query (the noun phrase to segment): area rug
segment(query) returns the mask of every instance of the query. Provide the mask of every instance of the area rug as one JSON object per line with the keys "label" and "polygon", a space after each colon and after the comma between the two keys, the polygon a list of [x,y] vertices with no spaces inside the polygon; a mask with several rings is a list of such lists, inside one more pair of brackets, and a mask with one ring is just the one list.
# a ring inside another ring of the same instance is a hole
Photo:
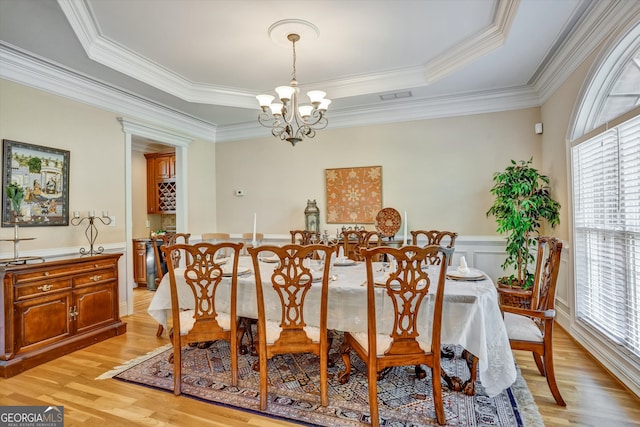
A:
{"label": "area rug", "polygon": [[[239,356],[239,383],[237,387],[230,385],[229,347],[227,342],[219,341],[208,348],[187,347],[183,348],[183,395],[205,401],[309,426],[360,426],[369,424],[368,390],[364,364],[357,356],[352,355],[352,374],[349,382],[343,385],[338,382],[337,375],[344,367],[339,357],[329,372],[329,406],[321,407],[319,400],[319,359],[311,354],[276,356],[269,361],[269,403],[266,411],[259,411],[259,374],[251,368],[257,358],[250,355]],[[469,396],[448,390],[443,382],[443,394],[447,426],[540,427],[544,424],[527,386],[518,369],[518,378],[514,385],[497,396],[488,398],[481,384],[477,382],[477,395]],[[408,427],[437,426],[432,398],[430,370],[426,379],[416,380],[412,367],[392,368],[378,384],[381,426]],[[173,365],[167,361],[172,351],[169,345],[100,375],[99,379],[110,378],[173,392]],[[447,373],[465,379],[469,377],[467,365],[460,357],[462,348],[458,348],[453,359],[443,359],[442,364]],[[340,341],[334,341],[334,352]]]}

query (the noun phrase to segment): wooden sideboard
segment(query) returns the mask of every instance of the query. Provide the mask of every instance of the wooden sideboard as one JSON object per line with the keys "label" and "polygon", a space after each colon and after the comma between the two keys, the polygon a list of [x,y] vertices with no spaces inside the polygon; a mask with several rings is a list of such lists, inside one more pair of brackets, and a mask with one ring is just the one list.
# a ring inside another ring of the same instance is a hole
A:
{"label": "wooden sideboard", "polygon": [[13,265],[0,268],[0,276],[2,280],[3,313],[0,319],[0,376],[7,378],[35,366],[106,339],[126,332],[126,324],[119,319],[118,276],[118,260],[122,254],[102,255],[23,265]]}

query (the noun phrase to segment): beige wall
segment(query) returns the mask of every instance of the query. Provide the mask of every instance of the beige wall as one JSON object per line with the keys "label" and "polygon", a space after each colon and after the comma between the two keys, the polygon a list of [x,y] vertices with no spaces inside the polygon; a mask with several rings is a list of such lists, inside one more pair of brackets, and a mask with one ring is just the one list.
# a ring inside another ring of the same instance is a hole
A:
{"label": "beige wall", "polygon": [[[84,215],[89,210],[100,212],[107,210],[116,218],[115,227],[99,226],[99,243],[122,242],[125,234],[124,183],[124,136],[114,114],[89,106],[4,80],[0,80],[0,138],[61,149],[70,151],[70,191],[69,211],[81,211]],[[21,253],[61,247],[88,246],[84,233],[86,222],[82,226],[24,227],[21,232],[22,237],[36,237],[33,241],[20,242]],[[0,248],[0,252],[12,256],[12,249],[8,243]],[[4,228],[0,231],[2,238],[12,237],[12,230]]]}
{"label": "beige wall", "polygon": [[[495,235],[495,221],[484,216],[493,201],[489,192],[493,173],[504,169],[513,160],[527,160],[532,157],[539,168],[541,161],[541,136],[534,134],[534,123],[541,121],[538,107],[497,113],[332,130],[319,131],[314,139],[304,141],[293,147],[270,136],[253,140],[216,144],[216,183],[218,194],[218,231],[238,233],[251,231],[254,211],[258,217],[258,232],[283,234],[294,228],[304,228],[304,209],[308,199],[316,199],[321,213],[321,228],[333,233],[343,224],[326,224],[326,203],[324,172],[326,168],[381,165],[383,173],[383,207],[392,207],[401,212],[407,211],[409,229],[434,228],[453,230],[465,235]],[[245,197],[235,197],[235,189],[244,189]],[[373,230],[373,223],[366,226]]]}
{"label": "beige wall", "polygon": [[216,215],[217,197],[215,181],[216,177],[215,164],[216,166],[216,155],[215,144],[204,141],[196,140],[189,145],[187,185],[188,207],[187,213],[189,226],[188,231],[195,235],[199,235],[206,232],[215,232],[217,219]]}
{"label": "beige wall", "polygon": [[[99,212],[106,210],[115,218],[115,227],[109,227],[98,224],[99,235],[96,243],[101,245],[116,244],[125,244],[125,137],[116,114],[5,80],[0,79],[0,138],[57,148],[70,151],[70,211],[78,210],[84,213],[90,209]],[[187,210],[188,231],[197,235],[215,228],[216,214],[215,191],[215,149],[213,143],[196,140],[189,144],[187,161],[188,201],[193,204]],[[87,240],[84,235],[86,224],[80,226],[36,227],[23,228],[20,235],[24,237],[37,237],[32,241],[20,242],[20,252],[26,254],[36,254],[49,249],[72,247],[87,247]],[[132,182],[133,210],[132,237],[147,237],[150,229],[146,227],[146,160],[141,152],[132,151]],[[12,256],[12,245],[8,243],[0,246],[0,257]],[[13,238],[13,229],[1,228],[0,238]]]}

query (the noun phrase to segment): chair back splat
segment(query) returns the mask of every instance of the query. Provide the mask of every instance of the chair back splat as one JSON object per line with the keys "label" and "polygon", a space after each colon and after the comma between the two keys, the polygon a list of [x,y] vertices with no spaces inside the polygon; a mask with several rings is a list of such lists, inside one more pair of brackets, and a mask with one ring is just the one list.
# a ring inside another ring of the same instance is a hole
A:
{"label": "chair back splat", "polygon": [[[371,420],[373,426],[379,426],[377,387],[378,374],[385,369],[391,367],[424,364],[431,368],[434,406],[438,423],[442,425],[446,423],[441,387],[440,340],[446,269],[441,267],[435,277],[431,277],[423,267],[429,264],[426,259],[437,257],[443,266],[447,266],[454,249],[434,245],[422,247],[412,245],[400,248],[382,247],[361,250],[367,268],[367,293],[368,333],[344,333],[344,341],[340,350],[346,370],[339,374],[339,379],[343,384],[349,380],[351,368],[350,352],[353,350],[367,366]],[[380,274],[378,265],[374,266],[374,260],[381,255],[394,258],[396,268]],[[393,324],[390,330],[378,330],[378,320],[381,316],[385,317],[392,316]],[[431,328],[422,328],[426,316],[421,314],[424,309],[430,314],[428,318]],[[393,312],[388,314],[379,311],[392,308]],[[435,292],[430,292],[431,286],[436,286]],[[382,295],[385,302],[377,301]],[[377,307],[377,302],[382,304]]]}
{"label": "chair back splat", "polygon": [[[444,246],[448,248],[455,248],[455,241],[458,235],[456,232],[435,230],[414,230],[410,232],[412,239],[412,244],[417,245],[422,236],[427,241],[420,246],[437,245]],[[433,264],[438,262],[437,257],[431,260]],[[453,258],[449,259],[450,266]]]}
{"label": "chair back splat", "polygon": [[[193,245],[178,244],[161,248],[168,260],[178,256],[185,260],[185,267],[180,267],[172,263],[168,263],[168,269],[171,299],[173,331],[172,335],[174,372],[174,394],[179,395],[181,391],[181,350],[187,343],[212,341],[222,339],[230,342],[232,385],[237,385],[238,375],[238,367],[237,318],[236,314],[238,261],[243,244],[227,242],[213,244],[204,242]],[[192,305],[179,297],[176,277],[181,274],[192,293]],[[229,261],[220,257],[220,253],[232,252],[233,256],[231,266],[224,265]],[[225,285],[228,280],[231,285]]]}
{"label": "chair back splat", "polygon": [[344,255],[348,258],[357,261],[362,261],[365,259],[361,254],[361,250],[382,245],[382,237],[381,233],[375,231],[357,230],[346,230],[342,232]]}
{"label": "chair back splat", "polygon": [[[256,279],[256,292],[258,308],[258,334],[260,385],[260,410],[266,409],[268,393],[268,359],[278,354],[299,353],[312,353],[318,355],[320,360],[320,403],[324,406],[328,405],[328,340],[327,321],[328,287],[331,263],[311,261],[315,253],[323,252],[318,258],[329,260],[336,247],[316,244],[308,245],[289,244],[281,247],[269,245],[248,249],[253,262]],[[279,259],[272,273],[265,278],[261,273],[260,260],[263,253]],[[264,302],[268,297],[271,307],[278,306],[279,319],[268,318]],[[307,319],[311,312],[319,318],[310,323],[319,327],[308,326]],[[316,270],[311,269],[315,264]]]}

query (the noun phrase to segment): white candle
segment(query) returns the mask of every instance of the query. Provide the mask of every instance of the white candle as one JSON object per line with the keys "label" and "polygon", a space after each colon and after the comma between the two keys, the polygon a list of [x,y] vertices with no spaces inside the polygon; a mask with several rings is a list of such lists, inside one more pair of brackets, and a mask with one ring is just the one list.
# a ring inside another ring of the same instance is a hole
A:
{"label": "white candle", "polygon": [[80,212],[78,211],[74,211],[73,213],[73,217],[75,218],[79,218],[80,216]]}
{"label": "white candle", "polygon": [[103,211],[102,213],[102,217],[106,218],[109,217],[108,211]]}
{"label": "white candle", "polygon": [[406,245],[407,243],[407,213],[408,212],[404,211],[404,232],[403,241],[403,245]]}
{"label": "white candle", "polygon": [[256,241],[256,234],[257,218],[257,214],[255,213],[254,212],[253,230],[253,237],[252,242],[255,243]]}
{"label": "white candle", "polygon": [[95,217],[95,211],[89,211],[88,214],[88,216],[92,218]]}

